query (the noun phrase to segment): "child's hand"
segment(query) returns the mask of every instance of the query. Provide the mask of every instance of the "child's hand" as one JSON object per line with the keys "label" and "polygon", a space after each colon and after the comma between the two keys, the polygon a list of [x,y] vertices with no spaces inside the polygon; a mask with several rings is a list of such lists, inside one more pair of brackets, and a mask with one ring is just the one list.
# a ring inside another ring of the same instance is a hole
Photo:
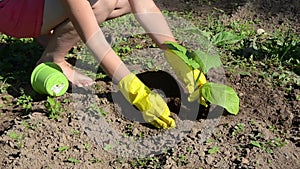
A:
{"label": "child's hand", "polygon": [[184,83],[187,90],[189,94],[188,101],[192,102],[193,101],[198,100],[202,105],[207,106],[207,105],[204,98],[200,96],[200,87],[206,83],[207,82],[204,74],[202,73],[197,69],[193,69],[182,60],[177,54],[172,51],[172,49],[168,49],[165,51],[165,55],[166,59],[173,69],[178,78]]}
{"label": "child's hand", "polygon": [[119,87],[121,91],[124,96],[129,102],[137,107],[142,113],[144,119],[147,123],[151,124],[157,128],[161,128],[165,129],[172,128],[176,126],[175,121],[170,117],[170,112],[168,107],[164,100],[163,100],[159,94],[153,92],[146,86],[133,74],[130,74],[125,77],[119,82]]}

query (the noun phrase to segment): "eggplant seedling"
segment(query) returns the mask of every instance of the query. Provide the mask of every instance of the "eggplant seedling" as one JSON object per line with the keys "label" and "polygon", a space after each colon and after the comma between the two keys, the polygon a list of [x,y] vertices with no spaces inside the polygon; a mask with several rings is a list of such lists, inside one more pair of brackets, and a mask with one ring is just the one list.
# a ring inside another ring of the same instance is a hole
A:
{"label": "eggplant seedling", "polygon": [[168,48],[166,54],[170,52],[176,55],[186,63],[193,72],[197,69],[200,71],[199,75],[194,81],[194,86],[196,86],[194,91],[199,90],[197,97],[205,99],[205,102],[200,104],[206,105],[206,100],[212,104],[218,105],[226,109],[231,114],[237,115],[239,111],[239,98],[233,88],[226,85],[211,82],[207,82],[199,86],[199,78],[201,81],[201,74],[207,74],[210,68],[217,68],[221,66],[221,62],[219,56],[215,55],[210,55],[206,52],[201,50],[197,50],[192,52],[187,50],[186,48],[174,42],[165,42]]}

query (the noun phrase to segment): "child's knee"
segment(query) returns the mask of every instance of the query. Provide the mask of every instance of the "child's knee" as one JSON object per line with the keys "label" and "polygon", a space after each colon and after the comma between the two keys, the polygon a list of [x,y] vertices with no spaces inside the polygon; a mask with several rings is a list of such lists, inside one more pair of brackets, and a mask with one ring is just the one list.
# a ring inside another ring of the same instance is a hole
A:
{"label": "child's knee", "polygon": [[102,8],[109,13],[115,9],[117,5],[118,1],[119,0],[89,0],[92,7],[96,10],[98,10],[98,8]]}

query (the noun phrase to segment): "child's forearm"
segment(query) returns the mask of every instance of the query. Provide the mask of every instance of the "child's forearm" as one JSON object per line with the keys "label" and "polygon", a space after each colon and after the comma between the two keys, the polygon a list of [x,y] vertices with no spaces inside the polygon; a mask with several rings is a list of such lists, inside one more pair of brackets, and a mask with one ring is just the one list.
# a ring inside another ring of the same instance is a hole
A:
{"label": "child's forearm", "polygon": [[120,58],[113,50],[109,44],[108,44],[102,31],[100,29],[86,42],[86,46],[90,49],[89,50],[97,60],[108,75],[112,78],[115,83],[117,83],[124,77],[130,73],[130,72],[124,64]]}
{"label": "child's forearm", "polygon": [[69,14],[69,18],[83,41],[89,49],[92,54],[101,66],[109,75],[113,80],[117,83],[124,77],[130,73],[130,72],[121,60],[112,49],[110,45],[107,42],[99,26],[96,18],[90,5],[88,1],[84,0],[78,0],[75,2],[72,0],[62,0],[63,3]]}
{"label": "child's forearm", "polygon": [[132,11],[133,11],[136,18],[141,25],[150,36],[157,44],[160,48],[165,49],[164,42],[167,41],[176,41],[169,27],[167,22],[159,9],[152,0],[129,0],[131,5]]}

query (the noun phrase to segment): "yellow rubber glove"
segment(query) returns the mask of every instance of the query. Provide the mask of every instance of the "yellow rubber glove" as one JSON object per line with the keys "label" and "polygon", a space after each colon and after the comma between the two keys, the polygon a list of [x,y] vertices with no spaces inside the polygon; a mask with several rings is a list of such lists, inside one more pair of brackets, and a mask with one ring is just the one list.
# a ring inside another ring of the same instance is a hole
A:
{"label": "yellow rubber glove", "polygon": [[119,88],[122,93],[127,100],[132,104],[136,106],[142,113],[144,120],[148,123],[156,127],[157,128],[161,128],[165,129],[172,128],[176,126],[175,121],[170,117],[170,111],[167,105],[160,95],[156,93],[151,91],[144,83],[133,74],[130,74],[126,76],[119,82]]}
{"label": "yellow rubber glove", "polygon": [[[184,83],[186,88],[189,93],[188,101],[192,102],[198,99],[199,103],[207,107],[206,100],[202,97],[200,97],[200,87],[206,83],[207,82],[204,74],[202,72],[201,75],[199,69],[194,69],[194,70],[189,66],[176,54],[169,49],[168,48],[165,52],[165,57],[166,59],[173,69],[177,77]],[[197,78],[198,78],[198,82],[196,83]],[[199,75],[199,73],[200,74],[200,78]]]}

